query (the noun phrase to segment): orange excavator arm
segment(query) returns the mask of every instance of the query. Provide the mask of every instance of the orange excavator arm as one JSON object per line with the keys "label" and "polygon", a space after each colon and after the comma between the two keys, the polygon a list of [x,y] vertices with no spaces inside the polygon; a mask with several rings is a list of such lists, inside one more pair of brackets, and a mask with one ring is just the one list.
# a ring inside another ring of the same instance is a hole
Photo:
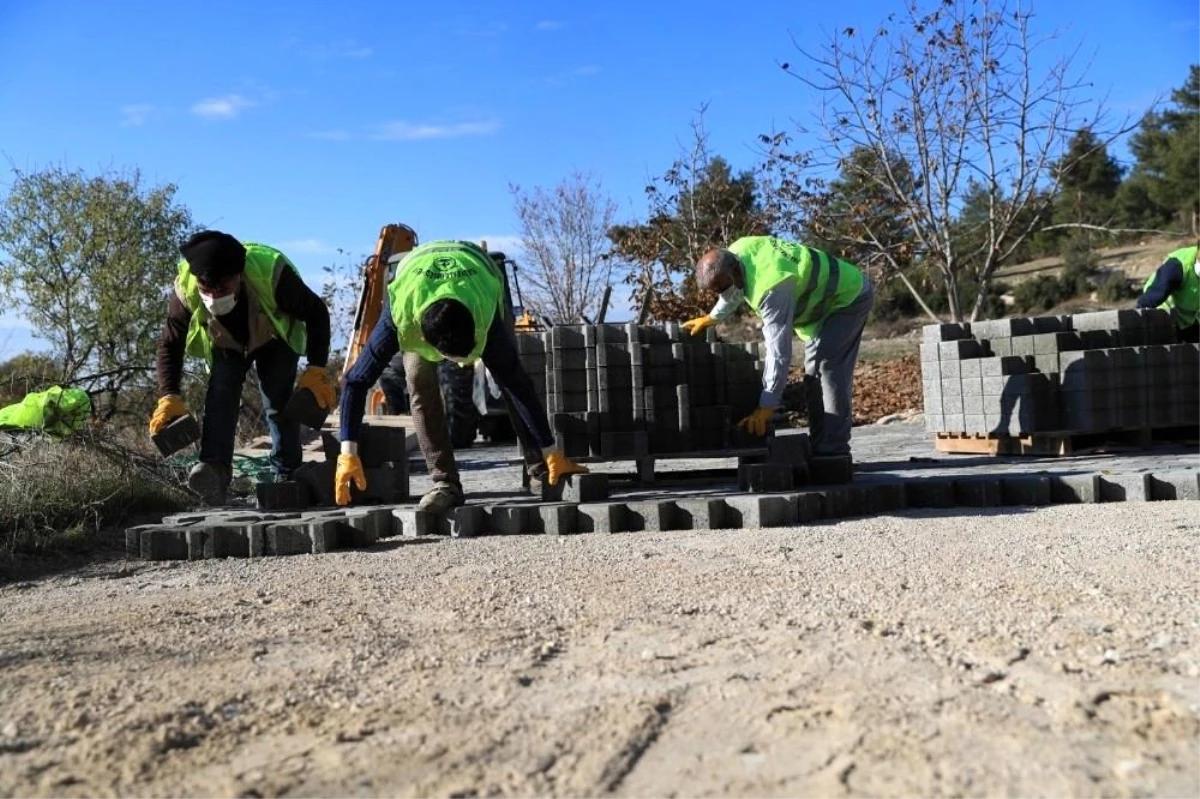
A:
{"label": "orange excavator arm", "polygon": [[417,234],[405,224],[387,224],[381,230],[373,253],[364,264],[362,283],[346,357],[342,372],[343,377],[348,372],[365,346],[383,311],[385,292],[389,277],[389,261],[394,255],[411,251],[417,245]]}

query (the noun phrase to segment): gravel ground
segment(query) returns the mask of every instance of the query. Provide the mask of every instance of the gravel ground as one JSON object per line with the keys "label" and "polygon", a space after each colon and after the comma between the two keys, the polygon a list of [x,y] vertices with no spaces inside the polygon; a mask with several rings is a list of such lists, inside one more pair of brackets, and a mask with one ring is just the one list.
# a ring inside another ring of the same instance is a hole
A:
{"label": "gravel ground", "polygon": [[1200,796],[1200,523],[1194,501],[966,512],[920,512],[784,530],[385,541],[368,551],[248,561],[177,563],[107,562],[39,578],[8,573],[0,592],[0,796],[474,796],[479,795]]}

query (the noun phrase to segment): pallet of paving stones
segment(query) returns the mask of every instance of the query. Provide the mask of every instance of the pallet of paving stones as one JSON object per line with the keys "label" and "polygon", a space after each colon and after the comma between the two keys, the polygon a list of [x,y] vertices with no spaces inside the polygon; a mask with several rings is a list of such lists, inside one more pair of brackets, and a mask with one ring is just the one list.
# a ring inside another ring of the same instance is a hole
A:
{"label": "pallet of paving stones", "polygon": [[1162,431],[1192,429],[1200,418],[1200,345],[1180,342],[1170,315],[1162,310],[1127,309],[1115,311],[925,326],[921,354],[925,423],[939,451],[981,454],[1067,454],[1095,446],[1097,439],[1107,437],[1129,442],[1156,440]]}
{"label": "pallet of paving stones", "polygon": [[1200,426],[1182,426],[1166,428],[1152,428],[1114,429],[1096,433],[1044,433],[1019,436],[935,432],[935,449],[948,454],[1021,455],[1046,456],[1052,457],[1076,455],[1106,450],[1133,449],[1144,449],[1160,444],[1200,444]]}
{"label": "pallet of paving stones", "polygon": [[559,446],[569,457],[620,460],[667,457],[739,449],[762,449],[762,441],[736,429],[736,421],[753,411],[761,391],[762,357],[759,344],[735,345],[718,341],[713,330],[703,337],[692,337],[676,323],[659,326],[630,324],[560,325],[541,333],[517,336],[519,355],[547,412]]}

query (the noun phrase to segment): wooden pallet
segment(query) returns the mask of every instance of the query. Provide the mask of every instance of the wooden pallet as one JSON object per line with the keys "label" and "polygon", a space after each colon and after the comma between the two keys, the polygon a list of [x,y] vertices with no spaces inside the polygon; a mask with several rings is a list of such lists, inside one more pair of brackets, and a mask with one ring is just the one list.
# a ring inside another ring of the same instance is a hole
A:
{"label": "wooden pallet", "polygon": [[1075,455],[1115,448],[1146,449],[1157,443],[1183,444],[1196,442],[1198,435],[1196,428],[1156,428],[1145,427],[1090,433],[1066,432],[1037,433],[1020,436],[941,432],[935,433],[935,449],[939,452],[951,454],[969,454],[998,456],[1023,455],[1054,457]]}

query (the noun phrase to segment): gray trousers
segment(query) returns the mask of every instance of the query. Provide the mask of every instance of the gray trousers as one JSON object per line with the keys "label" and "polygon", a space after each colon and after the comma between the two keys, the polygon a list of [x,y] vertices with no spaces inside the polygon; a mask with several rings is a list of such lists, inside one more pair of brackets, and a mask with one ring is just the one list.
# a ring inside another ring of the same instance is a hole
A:
{"label": "gray trousers", "polygon": [[854,302],[830,315],[825,321],[818,335],[805,344],[805,384],[810,434],[814,455],[850,455],[853,374],[857,361],[862,334],[873,304],[873,289],[864,275],[863,290]]}

